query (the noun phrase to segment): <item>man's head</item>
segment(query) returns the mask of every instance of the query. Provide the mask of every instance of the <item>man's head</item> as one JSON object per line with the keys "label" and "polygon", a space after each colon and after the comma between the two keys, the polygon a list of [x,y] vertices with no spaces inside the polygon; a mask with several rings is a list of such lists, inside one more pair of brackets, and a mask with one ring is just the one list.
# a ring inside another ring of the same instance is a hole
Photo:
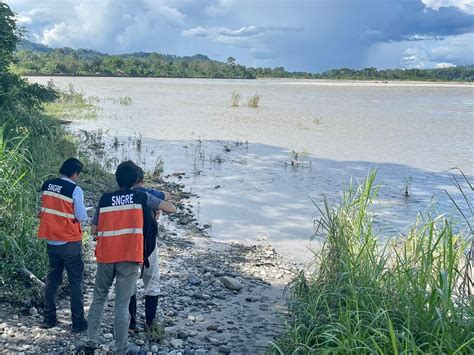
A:
{"label": "man's head", "polygon": [[133,161],[129,160],[121,163],[117,168],[115,174],[117,183],[119,187],[125,189],[129,189],[137,182],[138,178],[138,170],[139,168]]}
{"label": "man's head", "polygon": [[65,160],[62,165],[59,171],[60,173],[61,174],[69,178],[74,181],[76,180],[83,169],[83,165],[78,159],[74,158],[70,158],[66,160]]}
{"label": "man's head", "polygon": [[137,180],[135,184],[136,187],[143,186],[144,182],[144,172],[142,168],[138,166],[136,167],[138,168],[137,175]]}

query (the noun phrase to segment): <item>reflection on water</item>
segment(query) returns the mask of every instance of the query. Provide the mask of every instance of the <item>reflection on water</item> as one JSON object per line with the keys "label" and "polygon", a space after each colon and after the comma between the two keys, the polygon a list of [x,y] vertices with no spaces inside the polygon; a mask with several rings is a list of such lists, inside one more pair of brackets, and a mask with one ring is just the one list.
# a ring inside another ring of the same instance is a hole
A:
{"label": "reflection on water", "polygon": [[[443,190],[455,191],[447,169],[456,166],[472,177],[474,173],[473,142],[473,88],[464,86],[370,85],[359,86],[311,82],[154,79],[94,78],[54,78],[60,86],[72,82],[76,88],[100,97],[102,109],[97,120],[76,122],[74,128],[109,130],[111,146],[115,135],[123,144],[116,149],[120,155],[134,159],[152,169],[161,155],[166,173],[187,172],[182,182],[200,196],[194,205],[202,223],[211,225],[211,233],[215,238],[254,242],[265,237],[287,256],[303,256],[313,231],[312,221],[315,208],[311,199],[320,202],[323,193],[332,201],[337,201],[342,185],[353,176],[363,180],[369,168],[378,168],[377,182],[383,185],[377,204],[377,224],[387,236],[403,230],[414,221],[417,212],[426,208],[435,194],[439,202],[435,207],[441,211],[451,211],[452,207]],[[257,92],[262,96],[260,108],[255,109],[245,107],[231,108],[229,102],[232,91],[240,92],[245,98]],[[294,168],[290,163],[292,150],[308,152],[302,167]],[[138,152],[126,137],[143,136],[142,150]],[[133,102],[128,106],[118,105],[113,98],[130,96]],[[408,182],[410,197],[404,197]],[[33,78],[44,83],[48,78]]]}

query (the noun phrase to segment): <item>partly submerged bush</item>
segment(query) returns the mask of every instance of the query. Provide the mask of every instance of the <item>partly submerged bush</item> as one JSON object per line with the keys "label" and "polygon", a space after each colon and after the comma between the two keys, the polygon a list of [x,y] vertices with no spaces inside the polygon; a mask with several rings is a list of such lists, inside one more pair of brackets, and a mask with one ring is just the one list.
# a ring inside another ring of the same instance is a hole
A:
{"label": "partly submerged bush", "polygon": [[72,84],[69,84],[67,89],[63,90],[56,87],[52,81],[49,81],[47,88],[57,93],[57,96],[55,100],[45,105],[45,110],[47,114],[60,119],[69,119],[73,118],[92,119],[97,118],[99,108],[97,105],[99,98],[95,96],[86,96],[84,92],[76,90]]}
{"label": "partly submerged bush", "polygon": [[131,105],[132,101],[131,97],[125,96],[123,97],[119,97],[118,99],[118,103],[121,105],[127,106]]}
{"label": "partly submerged bush", "polygon": [[241,97],[240,93],[236,92],[232,92],[231,99],[231,106],[233,107],[237,107],[239,106],[239,102],[241,98]]}
{"label": "partly submerged bush", "polygon": [[255,108],[257,108],[258,107],[261,96],[256,93],[257,94],[255,94],[249,98],[247,103],[248,107]]}
{"label": "partly submerged bush", "polygon": [[377,192],[373,185],[375,174],[370,174],[365,183],[357,188],[351,186],[344,192],[341,204],[332,209],[326,201],[319,224],[318,231],[324,235],[325,241],[321,251],[315,254],[315,271],[309,276],[301,273],[290,286],[290,310],[292,318],[286,333],[277,344],[272,344],[271,351],[282,354],[329,353],[392,353],[474,353],[474,309],[469,295],[461,291],[462,267],[466,265],[466,252],[469,241],[460,234],[453,232],[453,223],[442,216],[432,218],[420,216],[407,235],[382,247],[374,232],[371,217],[367,210]]}

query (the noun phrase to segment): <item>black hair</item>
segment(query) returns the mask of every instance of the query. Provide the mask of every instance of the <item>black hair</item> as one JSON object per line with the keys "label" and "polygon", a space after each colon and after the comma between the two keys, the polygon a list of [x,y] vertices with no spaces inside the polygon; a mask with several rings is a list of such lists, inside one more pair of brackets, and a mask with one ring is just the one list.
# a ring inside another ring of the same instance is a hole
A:
{"label": "black hair", "polygon": [[138,171],[137,182],[140,182],[144,180],[144,172],[142,168],[138,166]]}
{"label": "black hair", "polygon": [[83,165],[78,159],[74,158],[70,158],[66,160],[65,160],[62,165],[59,171],[60,173],[61,174],[70,177],[77,173],[79,174],[83,169]]}
{"label": "black hair", "polygon": [[137,181],[138,177],[138,167],[133,161],[129,160],[119,164],[116,170],[115,174],[117,183],[120,188],[130,189]]}

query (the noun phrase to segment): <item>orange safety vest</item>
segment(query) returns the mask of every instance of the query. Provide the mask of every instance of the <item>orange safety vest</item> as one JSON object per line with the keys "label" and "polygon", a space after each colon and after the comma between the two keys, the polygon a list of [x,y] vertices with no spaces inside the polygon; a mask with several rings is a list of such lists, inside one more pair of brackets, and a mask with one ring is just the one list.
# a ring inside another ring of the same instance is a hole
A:
{"label": "orange safety vest", "polygon": [[143,238],[144,215],[143,213],[147,198],[146,193],[132,190],[120,190],[115,192],[102,195],[99,204],[99,209],[97,233],[97,242],[95,254],[98,263],[132,262],[143,263]]}
{"label": "orange safety vest", "polygon": [[74,212],[73,193],[77,185],[73,183],[60,178],[56,178],[45,182],[42,187],[40,222],[38,233],[38,237],[44,239],[68,242],[82,241],[82,232],[80,223],[75,218]]}

